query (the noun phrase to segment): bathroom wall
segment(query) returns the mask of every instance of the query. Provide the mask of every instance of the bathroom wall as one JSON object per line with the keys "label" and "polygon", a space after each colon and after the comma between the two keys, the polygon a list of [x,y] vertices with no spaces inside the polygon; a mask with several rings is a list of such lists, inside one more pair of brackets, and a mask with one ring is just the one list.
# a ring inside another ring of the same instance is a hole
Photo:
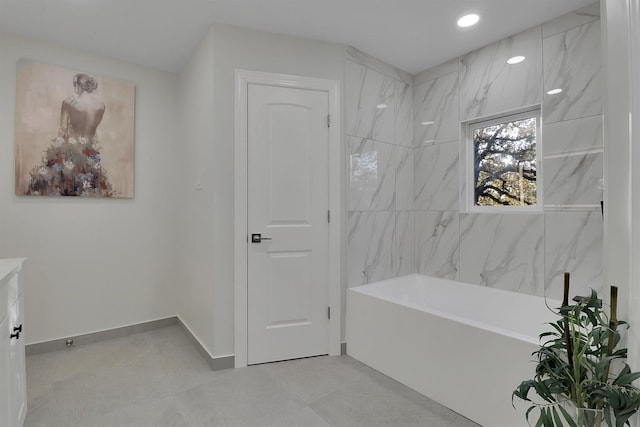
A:
{"label": "bathroom wall", "polygon": [[[6,34],[0,34],[0,187],[0,257],[28,257],[24,267],[26,334],[28,344],[134,324],[175,315],[179,277],[176,266],[179,262],[175,242],[180,231],[177,220],[179,194],[183,191],[181,175],[182,164],[178,162],[182,143],[177,131],[177,75],[97,56],[92,54]],[[16,196],[14,192],[14,123],[16,62],[20,57],[133,82],[136,88],[135,172],[135,199],[117,199],[63,198]]]}
{"label": "bathroom wall", "polygon": [[348,286],[354,286],[415,272],[413,194],[413,101],[412,76],[353,48],[347,48],[346,67],[345,128],[349,170],[348,213]]}
{"label": "bathroom wall", "polygon": [[[187,255],[183,275],[192,282],[184,288],[189,293],[181,298],[180,314],[214,358],[234,355],[234,141],[235,69],[333,79],[342,82],[344,78],[344,46],[336,44],[245,29],[226,25],[214,24],[181,75],[181,95],[183,108],[203,114],[205,122],[191,118],[186,121],[186,125],[197,122],[197,127],[184,136],[183,141],[188,147],[186,164],[193,169],[186,174],[187,209],[180,213],[181,246]],[[188,107],[191,101],[202,108]],[[198,81],[202,81],[202,91],[198,91]],[[195,189],[198,182],[202,184],[202,190]]]}
{"label": "bathroom wall", "polygon": [[[234,72],[236,68],[335,79],[343,82],[345,145],[348,161],[346,250],[348,265],[343,282],[351,286],[417,271],[531,293],[540,293],[566,269],[573,272],[575,280],[599,286],[602,231],[599,207],[600,194],[584,182],[597,182],[602,145],[599,99],[599,53],[593,44],[599,36],[599,19],[590,12],[571,15],[426,71],[414,77],[353,49],[339,45],[219,25],[213,25],[180,76],[8,35],[0,35],[0,149],[9,155],[0,156],[0,256],[26,256],[28,343],[102,330],[179,314],[213,356],[233,355],[233,221],[233,138]],[[17,197],[13,193],[13,119],[16,59],[25,57],[124,79],[136,83],[136,198],[131,200],[71,200]],[[458,187],[458,121],[540,101],[544,107],[545,180],[554,179],[545,214],[519,215],[472,215],[459,212]],[[521,64],[523,72],[489,59],[513,45],[533,49],[535,61]],[[568,98],[548,99],[543,93],[560,81]],[[419,124],[438,113],[440,118],[430,128]],[[474,100],[479,87],[487,95]],[[484,81],[481,76],[489,68],[493,72]]]}
{"label": "bathroom wall", "polygon": [[[572,294],[585,294],[591,288],[602,290],[602,217],[600,209],[603,162],[599,3],[592,5],[425,71],[414,77],[414,151],[415,241],[417,270],[421,273],[530,294],[561,297],[563,271],[572,272]],[[543,161],[539,168],[543,183],[544,211],[537,213],[480,214],[460,211],[460,123],[533,105],[541,105]],[[508,66],[506,59],[515,55],[525,55],[526,61]],[[562,87],[563,93],[547,96],[547,90]]]}
{"label": "bathroom wall", "polygon": [[[615,65],[607,68],[604,74],[604,89],[605,139],[607,143],[605,149],[605,236],[604,244],[605,260],[605,283],[619,285],[618,318],[627,320],[630,328],[625,335],[629,353],[628,361],[632,371],[637,371],[640,364],[640,272],[639,256],[640,252],[640,188],[633,183],[640,182],[640,170],[634,166],[640,164],[640,150],[634,149],[640,145],[640,122],[634,118],[640,116],[640,92],[632,89],[640,86],[640,0],[621,2],[611,0],[602,3],[603,50],[603,63]],[[639,415],[632,418],[631,425],[640,425]]]}
{"label": "bathroom wall", "polygon": [[[179,75],[146,68],[75,50],[0,33],[0,159],[0,257],[25,256],[29,258],[25,266],[27,339],[29,344],[108,329],[178,315],[213,357],[222,357],[234,354],[234,240],[234,72],[241,69],[315,77],[344,81],[345,46],[215,24],[204,37]],[[101,74],[133,82],[136,87],[136,121],[135,198],[130,200],[18,197],[13,194],[13,131],[16,60],[22,57]],[[346,189],[341,189],[342,199],[346,201]]]}
{"label": "bathroom wall", "polygon": [[179,77],[179,101],[181,116],[182,155],[184,191],[180,193],[182,209],[179,214],[181,222],[177,245],[181,254],[179,294],[177,312],[179,317],[210,354],[214,354],[213,349],[214,311],[212,307],[214,299],[214,267],[213,256],[215,235],[212,229],[214,219],[211,212],[211,206],[215,202],[213,161],[215,154],[212,142],[214,109],[214,47],[213,29],[210,29],[181,70]]}

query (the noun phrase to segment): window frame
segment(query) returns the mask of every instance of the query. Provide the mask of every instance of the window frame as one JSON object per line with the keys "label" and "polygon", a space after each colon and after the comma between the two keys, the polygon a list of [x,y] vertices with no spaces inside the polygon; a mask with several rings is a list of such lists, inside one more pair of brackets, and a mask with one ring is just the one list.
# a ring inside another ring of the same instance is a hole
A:
{"label": "window frame", "polygon": [[[461,178],[461,211],[475,213],[532,213],[544,211],[543,171],[542,136],[541,126],[542,116],[542,110],[540,104],[520,109],[510,111],[492,116],[474,119],[461,124],[461,160],[460,165],[462,169]],[[473,134],[476,129],[492,126],[498,124],[521,120],[527,118],[536,118],[536,204],[528,206],[503,205],[499,206],[475,206],[475,143],[473,139]]]}

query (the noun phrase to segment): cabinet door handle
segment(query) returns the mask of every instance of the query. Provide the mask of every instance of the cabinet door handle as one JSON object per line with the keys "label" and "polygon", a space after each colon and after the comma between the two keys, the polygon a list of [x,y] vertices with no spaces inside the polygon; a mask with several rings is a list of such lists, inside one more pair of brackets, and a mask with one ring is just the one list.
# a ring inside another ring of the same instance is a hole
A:
{"label": "cabinet door handle", "polygon": [[17,327],[14,327],[13,329],[14,333],[10,334],[10,339],[16,338],[14,339],[19,340],[20,336],[21,331],[22,333],[22,326],[23,326],[22,324]]}

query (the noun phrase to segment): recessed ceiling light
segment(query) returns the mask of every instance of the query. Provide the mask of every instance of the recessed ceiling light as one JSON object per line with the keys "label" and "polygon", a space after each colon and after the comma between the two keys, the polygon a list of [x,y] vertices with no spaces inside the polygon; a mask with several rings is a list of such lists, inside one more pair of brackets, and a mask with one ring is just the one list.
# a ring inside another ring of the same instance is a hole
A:
{"label": "recessed ceiling light", "polygon": [[468,27],[474,25],[478,22],[480,18],[479,15],[475,14],[467,14],[469,15],[465,15],[458,19],[457,24],[460,27]]}
{"label": "recessed ceiling light", "polygon": [[388,107],[387,104],[386,104],[382,103],[384,104],[379,104],[375,107],[378,109],[386,109]]}
{"label": "recessed ceiling light", "polygon": [[514,56],[508,59],[507,62],[508,64],[512,65],[517,64],[524,61],[526,59],[525,56],[518,55],[520,56]]}
{"label": "recessed ceiling light", "polygon": [[431,125],[435,123],[434,121],[423,121],[425,122],[421,122],[421,124],[426,126]]}
{"label": "recessed ceiling light", "polygon": [[562,92],[562,89],[558,88],[547,91],[548,96],[549,95],[553,95],[558,94]]}
{"label": "recessed ceiling light", "polygon": [[428,144],[437,142],[436,141],[435,139],[430,139],[432,140],[426,140],[422,143]]}

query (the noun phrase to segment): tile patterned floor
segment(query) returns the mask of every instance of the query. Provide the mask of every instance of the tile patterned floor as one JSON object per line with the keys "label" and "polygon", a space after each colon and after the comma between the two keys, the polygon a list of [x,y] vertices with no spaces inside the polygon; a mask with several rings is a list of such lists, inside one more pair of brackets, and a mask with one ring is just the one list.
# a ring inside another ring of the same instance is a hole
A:
{"label": "tile patterned floor", "polygon": [[212,372],[179,327],[172,326],[156,330],[61,351],[29,356],[27,360],[28,404],[26,427],[163,427],[167,426],[298,427],[356,426],[381,427],[427,426],[432,427],[478,427],[478,425],[391,379],[347,356],[311,358]]}

